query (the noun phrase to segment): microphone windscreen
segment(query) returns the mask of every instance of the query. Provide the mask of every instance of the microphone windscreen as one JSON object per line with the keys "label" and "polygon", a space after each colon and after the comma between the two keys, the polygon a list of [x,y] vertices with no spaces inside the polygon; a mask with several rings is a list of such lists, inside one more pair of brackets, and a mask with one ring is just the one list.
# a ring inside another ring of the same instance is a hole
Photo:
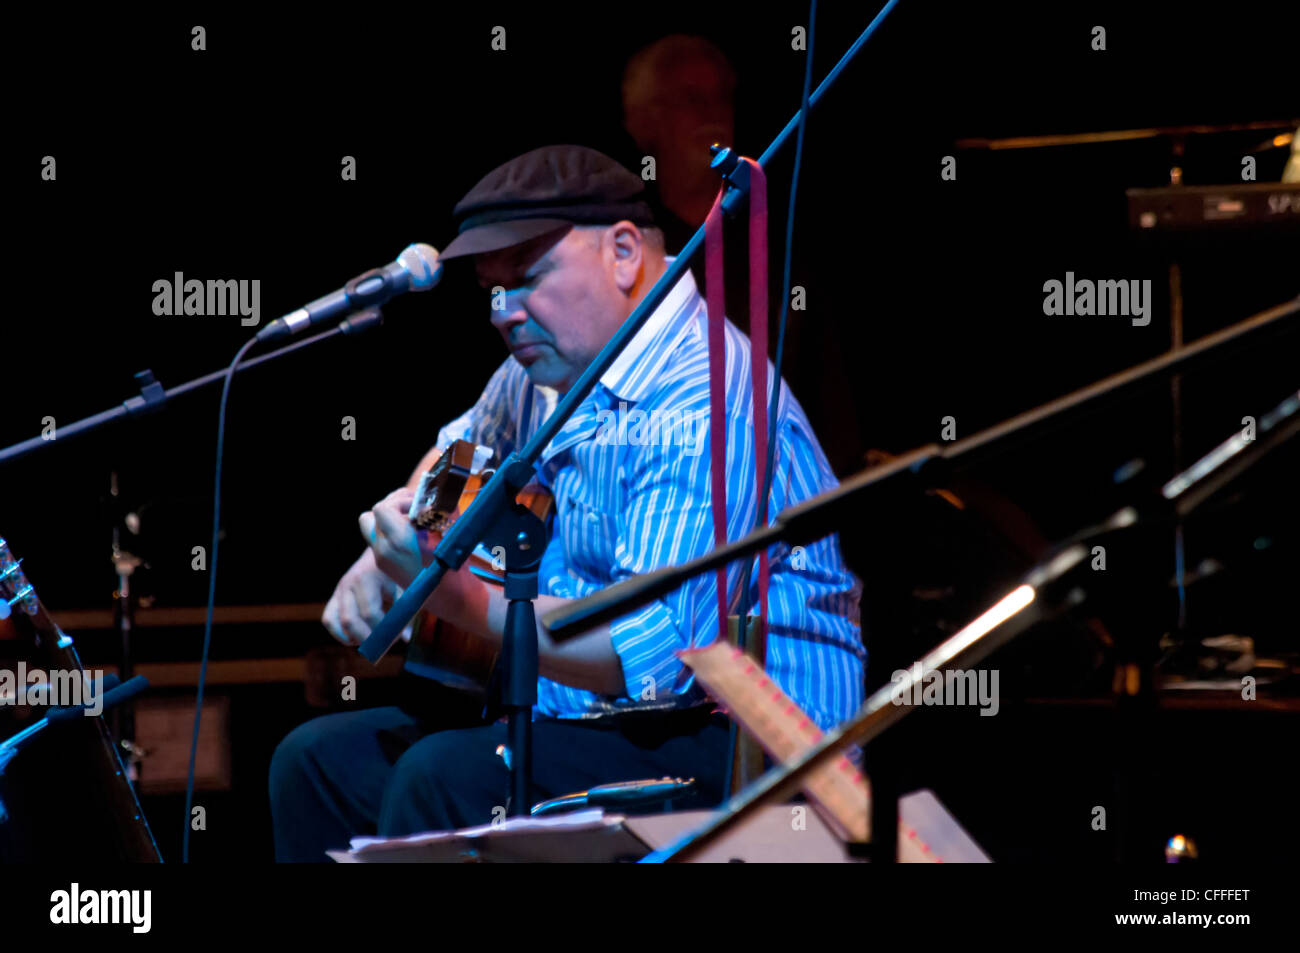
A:
{"label": "microphone windscreen", "polygon": [[410,291],[423,291],[434,287],[440,280],[442,273],[442,265],[439,259],[439,253],[430,245],[423,243],[415,243],[404,249],[397,259],[410,276]]}

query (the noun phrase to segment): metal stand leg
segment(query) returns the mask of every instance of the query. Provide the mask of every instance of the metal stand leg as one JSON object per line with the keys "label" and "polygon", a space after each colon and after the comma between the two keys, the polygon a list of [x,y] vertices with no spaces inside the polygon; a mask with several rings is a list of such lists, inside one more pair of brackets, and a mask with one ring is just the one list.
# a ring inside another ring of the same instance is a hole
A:
{"label": "metal stand leg", "polygon": [[[545,523],[524,506],[517,502],[501,513],[483,541],[490,550],[503,552],[506,572],[505,593],[508,603],[502,646],[494,681],[500,695],[500,709],[507,714],[509,749],[507,762],[511,774],[507,811],[508,816],[528,816],[531,810],[532,710],[537,700],[539,661],[536,618],[533,603],[539,592],[537,567],[546,548],[547,536]],[[522,489],[532,471],[524,466],[515,474],[517,487]]]}
{"label": "metal stand leg", "polygon": [[505,588],[508,604],[501,660],[503,670],[500,682],[502,708],[508,714],[508,735],[511,754],[509,816],[528,816],[533,801],[531,794],[532,733],[531,728],[532,709],[537,699],[537,685],[539,662],[535,613],[532,600],[538,596],[537,571],[507,571]]}

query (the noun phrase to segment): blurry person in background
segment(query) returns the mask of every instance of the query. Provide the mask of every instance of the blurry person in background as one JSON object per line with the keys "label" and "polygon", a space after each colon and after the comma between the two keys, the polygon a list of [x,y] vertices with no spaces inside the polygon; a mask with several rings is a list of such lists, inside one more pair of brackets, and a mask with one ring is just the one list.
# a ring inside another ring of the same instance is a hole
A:
{"label": "blurry person in background", "polygon": [[669,249],[678,250],[706,218],[719,189],[719,177],[710,167],[709,146],[715,142],[734,145],[736,72],[720,49],[701,36],[675,34],[663,37],[635,53],[626,64],[622,84],[624,126],[644,155],[654,157],[659,201],[668,213],[661,221]]}
{"label": "blurry person in background", "polygon": [[[736,70],[721,49],[700,35],[672,34],[661,38],[633,53],[625,66],[622,83],[624,127],[642,155],[655,158],[655,180],[656,217],[671,253],[678,252],[705,220],[718,193],[721,179],[710,166],[710,144],[736,145]],[[837,473],[851,473],[861,468],[862,441],[844,357],[847,353],[833,317],[822,312],[788,311],[786,361],[783,374],[826,439],[827,452]],[[725,264],[728,312],[745,314],[748,300],[748,262],[744,226],[736,230],[727,225]],[[780,311],[780,267],[787,182],[771,183],[769,244],[774,282],[769,308],[773,338]],[[821,288],[815,260],[801,258],[795,248],[794,283]],[[697,254],[690,267],[700,290],[707,290],[704,254]],[[630,155],[628,165],[639,172],[642,167]],[[772,115],[773,128],[788,117]]]}

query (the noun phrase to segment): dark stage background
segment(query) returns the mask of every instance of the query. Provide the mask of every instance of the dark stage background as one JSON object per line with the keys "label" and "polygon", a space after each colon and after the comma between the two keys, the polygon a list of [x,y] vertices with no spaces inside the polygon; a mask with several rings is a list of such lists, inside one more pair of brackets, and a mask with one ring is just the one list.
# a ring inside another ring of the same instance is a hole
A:
{"label": "dark stage background", "polygon": [[[264,323],[389,260],[412,240],[443,247],[452,237],[451,206],[486,171],[523,151],[556,141],[594,145],[639,167],[637,150],[620,125],[619,78],[630,53],[668,32],[702,33],[721,47],[737,68],[737,147],[756,157],[797,107],[805,54],[790,50],[790,29],[808,16],[804,4],[744,7],[666,2],[644,7],[474,4],[375,9],[371,14],[233,15],[217,5],[195,15],[30,20],[10,35],[32,64],[8,120],[9,299],[2,338],[5,399],[0,446],[39,434],[45,415],[64,425],[132,396],[131,373],[149,367],[167,387],[224,366],[249,333],[234,317],[153,316],[153,282],[163,278],[260,279]],[[1296,234],[1227,233],[1174,245],[1129,232],[1124,189],[1168,184],[1171,138],[1007,151],[957,149],[956,140],[1297,118],[1293,41],[1278,7],[1229,6],[1208,17],[1172,4],[1135,16],[1126,5],[1045,4],[1019,9],[903,2],[809,121],[794,248],[794,282],[807,288],[807,311],[792,314],[786,373],[841,477],[863,468],[868,449],[897,453],[939,439],[941,417],[954,415],[960,437],[1154,355],[1170,346],[1168,262],[1181,263],[1188,341],[1285,300],[1300,291]],[[392,302],[384,329],[359,340],[335,340],[240,375],[231,391],[218,605],[323,602],[361,547],[355,516],[404,481],[443,423],[469,407],[504,354],[478,287],[450,270],[437,291]],[[159,607],[203,605],[208,576],[190,569],[192,546],[208,546],[218,387],[178,399],[162,413],[86,439],[60,441],[1,471],[0,527],[52,610],[109,609],[114,585],[104,504],[111,471],[141,519],[139,592]],[[1042,804],[1095,803],[1076,773],[1105,785],[1106,756],[1087,717],[1062,727],[1013,711],[992,737],[978,718],[918,731],[909,743],[932,744],[949,766],[917,780],[933,784],[999,859],[1040,858],[1056,847],[1101,859],[1112,855]],[[1152,481],[1173,473],[1169,387],[1159,385],[968,475],[1027,514],[1043,538],[1059,538],[1108,513],[1122,497],[1110,475],[1129,458],[1144,457]],[[1231,584],[1190,609],[1204,635],[1238,631],[1294,652],[1294,451],[1228,511],[1189,531],[1189,551],[1229,561]],[[278,737],[318,709],[291,683],[215,687],[232,701],[233,787],[207,796],[217,833],[195,836],[194,859],[271,858],[264,768]],[[1189,462],[1297,388],[1295,334],[1183,379],[1184,459]],[[1069,271],[1080,277],[1150,279],[1156,296],[1149,327],[1112,317],[1044,317],[1042,284]],[[978,605],[988,573],[946,527],[919,517],[878,535],[866,518],[842,529],[875,552],[942,553],[955,605]],[[1259,748],[1255,769],[1272,773],[1280,739],[1254,722],[1228,732],[1208,753],[1175,725],[1193,752],[1172,755],[1171,790],[1212,789],[1245,739]],[[214,659],[291,657],[332,644],[317,624],[218,626]],[[1189,136],[1181,162],[1186,185],[1239,182],[1242,155],[1272,133]],[[817,81],[876,13],[876,4],[823,3],[816,29]],[[1051,695],[1096,684],[1097,662],[1088,650],[1033,657]],[[196,661],[200,630],[141,631],[137,661]],[[770,166],[775,297],[794,143]],[[167,857],[178,858],[179,797],[145,803]],[[1213,812],[1267,809],[1274,781],[1216,792]],[[89,660],[114,661],[113,634],[87,631],[80,640]],[[1287,149],[1259,152],[1259,180],[1279,180]],[[943,627],[919,623],[899,652],[931,646]],[[1224,855],[1251,851],[1229,831],[1213,835]],[[189,28],[206,26],[208,51],[191,52]],[[57,182],[39,180],[43,155],[57,157]],[[957,181],[940,181],[942,156],[957,156]],[[1107,27],[1107,51],[1088,48],[1094,24]],[[357,158],[357,181],[340,181],[342,156]],[[489,48],[495,24],[507,26],[507,51]],[[361,701],[382,701],[392,687],[375,681]],[[356,418],[356,440],[341,439],[343,417]],[[1043,811],[1031,828],[1023,811],[1031,800]]]}

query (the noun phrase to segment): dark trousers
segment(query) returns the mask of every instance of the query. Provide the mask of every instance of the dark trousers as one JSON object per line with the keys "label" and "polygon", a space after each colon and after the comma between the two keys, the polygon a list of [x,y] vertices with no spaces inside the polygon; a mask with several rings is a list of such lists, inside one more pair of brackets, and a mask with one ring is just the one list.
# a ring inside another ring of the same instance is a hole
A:
{"label": "dark trousers", "polygon": [[[324,862],[326,849],[345,849],[353,835],[391,836],[476,826],[501,816],[508,800],[509,771],[496,749],[507,742],[506,723],[482,724],[465,706],[448,705],[430,714],[392,706],[322,716],[297,727],[277,747],[271,763],[269,784],[277,861]],[[539,719],[533,723],[533,791],[536,801],[580,791],[598,784],[670,776],[696,778],[699,793],[673,803],[676,810],[714,806],[722,802],[728,730],[726,716],[710,714],[707,708],[660,716],[637,723],[595,724],[577,720]]]}

